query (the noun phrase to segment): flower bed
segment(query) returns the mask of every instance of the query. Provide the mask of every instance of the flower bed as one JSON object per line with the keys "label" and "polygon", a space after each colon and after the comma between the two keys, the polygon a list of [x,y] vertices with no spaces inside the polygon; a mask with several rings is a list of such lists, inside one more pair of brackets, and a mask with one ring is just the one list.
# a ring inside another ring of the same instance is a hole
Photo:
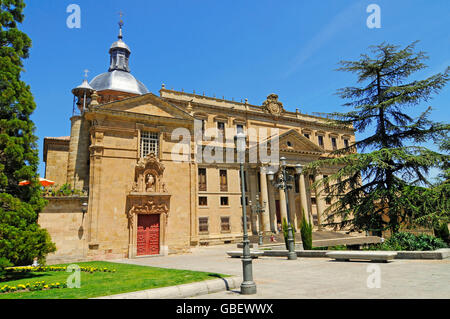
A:
{"label": "flower bed", "polygon": [[[38,272],[61,271],[65,271],[67,270],[67,266],[22,266],[18,267],[9,267],[4,269],[8,272],[17,272],[21,273],[24,272]],[[117,271],[115,269],[111,269],[104,267],[79,267],[81,272],[87,272],[91,273],[98,272],[111,272],[113,273]]]}
{"label": "flower bed", "polygon": [[66,283],[62,283],[62,284],[58,282],[54,283],[50,283],[48,284],[44,281],[40,281],[38,282],[22,284],[19,284],[15,286],[6,285],[0,286],[0,293],[24,292],[27,291],[36,291],[52,289],[67,288],[67,287]]}

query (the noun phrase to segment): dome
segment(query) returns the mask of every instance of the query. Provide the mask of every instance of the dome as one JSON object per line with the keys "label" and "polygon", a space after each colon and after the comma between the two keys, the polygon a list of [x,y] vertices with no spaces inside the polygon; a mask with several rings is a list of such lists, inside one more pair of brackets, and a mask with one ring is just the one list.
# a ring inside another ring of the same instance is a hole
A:
{"label": "dome", "polygon": [[142,94],[150,93],[144,84],[137,80],[131,73],[119,70],[114,70],[109,72],[104,73],[97,76],[90,82],[90,86],[97,91],[110,90],[130,93],[142,95]]}
{"label": "dome", "polygon": [[119,39],[119,40],[113,43],[110,48],[110,51],[114,49],[119,48],[127,50],[130,52],[131,52],[131,51],[127,44],[123,41],[121,40],[123,39]]}
{"label": "dome", "polygon": [[109,51],[110,57],[110,66],[108,72],[98,75],[89,83],[92,88],[98,92],[108,90],[123,92],[140,95],[149,93],[149,92],[145,85],[139,81],[130,73],[129,62],[131,51],[127,44],[123,41],[122,30],[123,23],[122,20],[119,24],[120,28],[119,33],[118,40],[112,44]]}

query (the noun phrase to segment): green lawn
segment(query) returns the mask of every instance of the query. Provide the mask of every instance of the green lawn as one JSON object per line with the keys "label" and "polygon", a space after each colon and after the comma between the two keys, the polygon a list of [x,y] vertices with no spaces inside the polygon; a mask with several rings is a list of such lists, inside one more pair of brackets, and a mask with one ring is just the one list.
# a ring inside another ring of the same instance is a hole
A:
{"label": "green lawn", "polygon": [[[80,262],[76,264],[82,267],[93,267],[115,269],[115,273],[107,272],[97,272],[91,273],[81,272],[81,288],[65,288],[26,292],[5,293],[0,295],[0,299],[82,299],[156,288],[176,285],[206,280],[215,279],[219,277],[227,277],[227,275],[193,271],[169,269],[125,264],[106,262]],[[20,273],[14,274],[15,278],[9,278],[5,281],[0,282],[0,286],[7,285],[13,286],[40,281],[44,281],[47,283],[65,283],[70,273],[62,271],[55,272],[44,272]],[[54,266],[66,266],[66,264]]]}

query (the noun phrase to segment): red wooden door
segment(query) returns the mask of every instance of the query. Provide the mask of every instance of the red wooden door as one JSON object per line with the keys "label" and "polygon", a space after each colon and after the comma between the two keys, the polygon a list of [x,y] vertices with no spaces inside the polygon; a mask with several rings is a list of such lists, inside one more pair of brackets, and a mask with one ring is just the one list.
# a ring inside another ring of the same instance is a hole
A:
{"label": "red wooden door", "polygon": [[154,255],[159,254],[160,233],[159,228],[160,220],[159,215],[145,215],[139,214],[138,217],[137,240],[137,256],[148,255]]}

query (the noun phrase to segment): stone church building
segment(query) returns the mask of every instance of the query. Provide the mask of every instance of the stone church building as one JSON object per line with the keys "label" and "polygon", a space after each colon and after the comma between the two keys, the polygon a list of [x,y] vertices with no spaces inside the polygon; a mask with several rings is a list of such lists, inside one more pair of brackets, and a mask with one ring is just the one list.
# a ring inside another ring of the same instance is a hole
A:
{"label": "stone church building", "polygon": [[[131,50],[123,40],[121,28],[118,39],[110,48],[110,65],[108,71],[95,77],[89,84],[87,80],[72,91],[74,95],[74,113],[70,120],[70,136],[44,138],[45,177],[61,185],[68,184],[77,192],[72,196],[47,196],[49,204],[40,215],[39,224],[48,230],[58,250],[47,258],[49,262],[123,258],[184,252],[197,245],[232,243],[242,240],[242,202],[239,163],[196,161],[196,153],[203,149],[206,142],[195,140],[195,123],[200,123],[202,134],[213,129],[228,136],[227,132],[246,132],[252,129],[276,129],[280,157],[286,157],[288,167],[307,163],[327,156],[333,150],[354,143],[354,130],[347,127],[338,128],[330,126],[324,118],[286,110],[276,94],[271,94],[258,105],[249,104],[247,100],[241,102],[181,91],[169,90],[163,84],[157,95],[152,93],[130,73],[129,62]],[[281,221],[289,214],[294,227],[298,229],[302,210],[318,228],[323,220],[323,212],[330,203],[311,188],[311,183],[332,172],[325,170],[314,176],[293,173],[293,187],[289,192],[290,212],[286,211],[285,193],[275,188],[268,177],[268,163],[259,160],[255,162],[245,162],[245,177],[248,226],[250,234],[278,232]],[[182,162],[173,158],[173,148],[179,146],[180,139],[172,134],[176,129],[191,133],[191,138],[184,144],[189,151]],[[235,145],[232,139],[225,147],[235,152]],[[263,213],[256,210],[256,203],[263,207]]]}

